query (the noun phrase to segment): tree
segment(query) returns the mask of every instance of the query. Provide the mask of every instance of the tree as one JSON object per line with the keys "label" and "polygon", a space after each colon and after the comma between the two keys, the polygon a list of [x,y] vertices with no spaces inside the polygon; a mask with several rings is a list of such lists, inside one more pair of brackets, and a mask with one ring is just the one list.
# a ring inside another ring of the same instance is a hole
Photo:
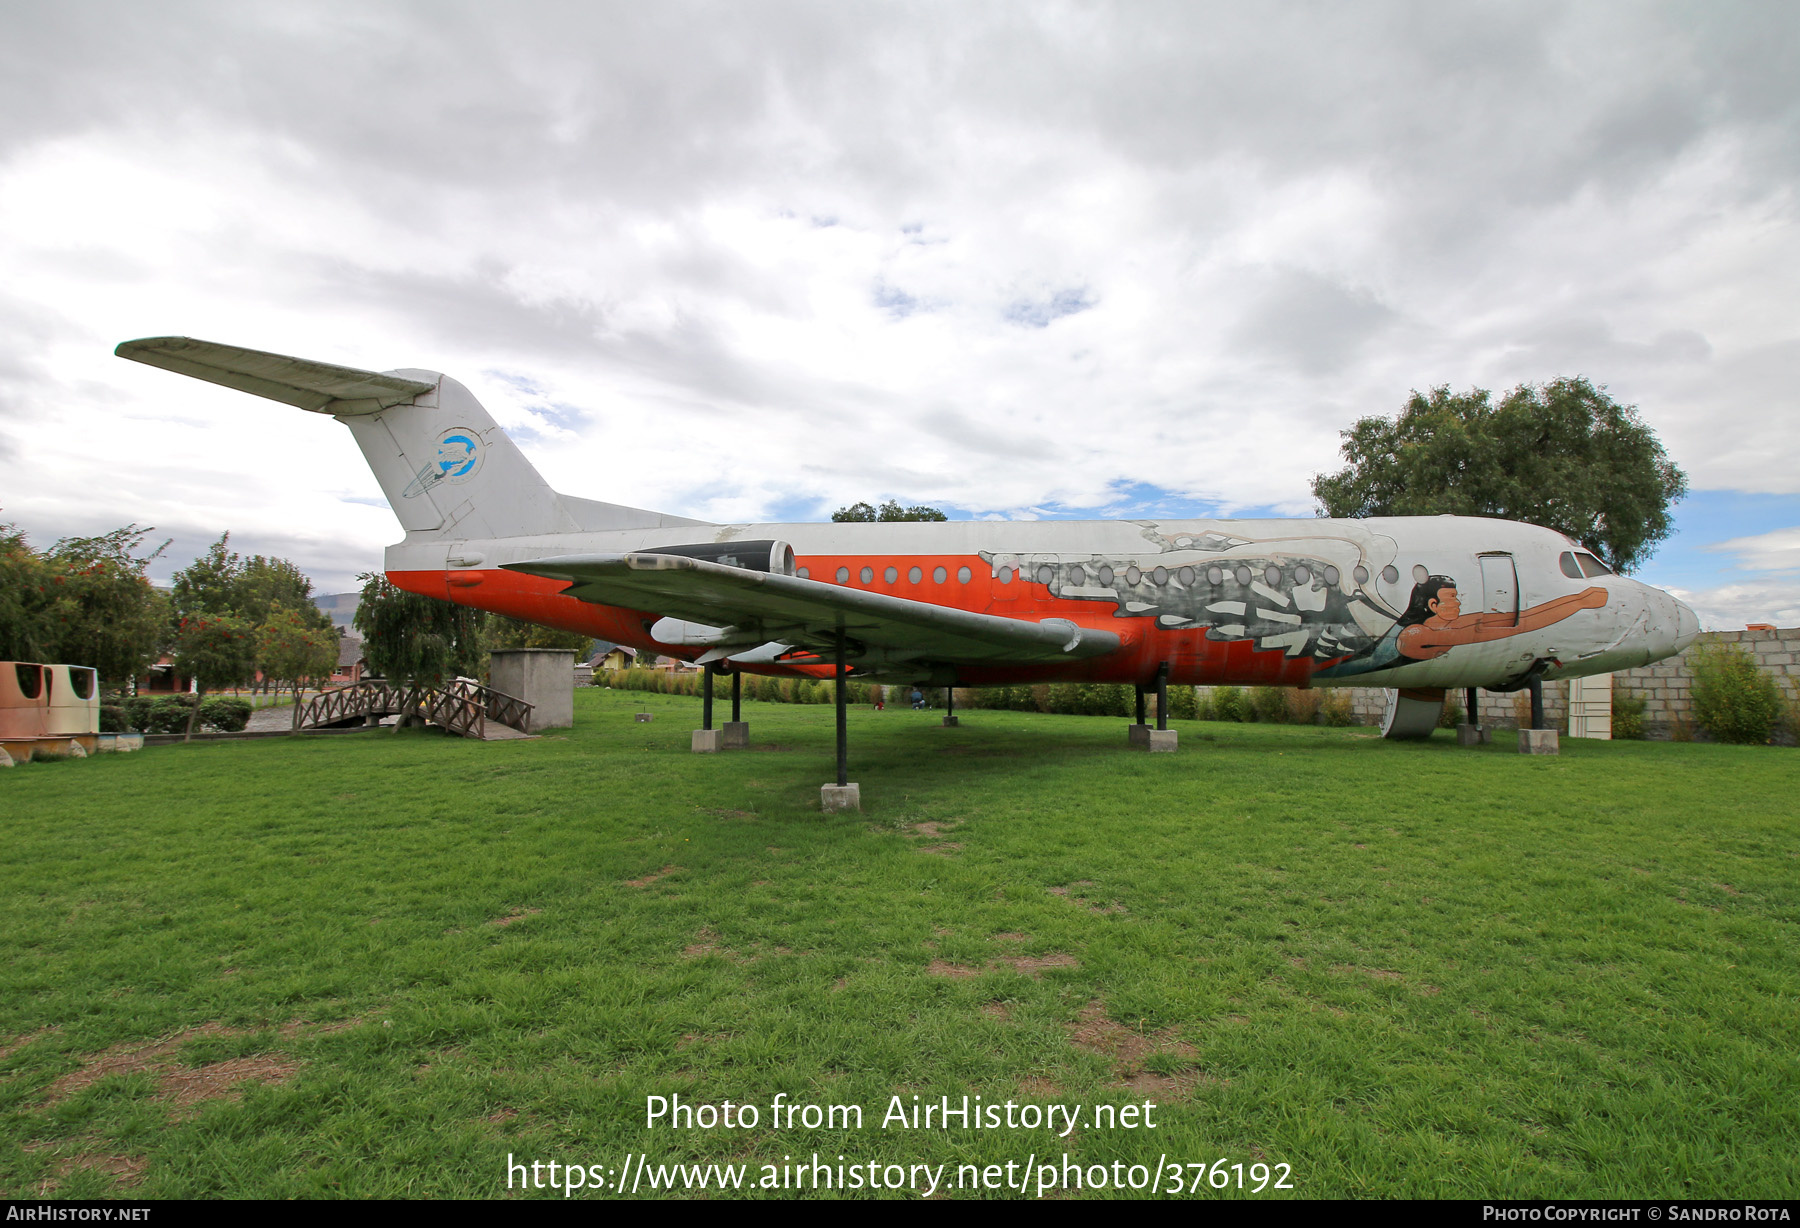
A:
{"label": "tree", "polygon": [[208,552],[174,575],[171,593],[175,616],[178,620],[204,612],[220,615],[235,613],[238,602],[237,581],[243,570],[243,559],[228,549],[229,532],[208,548]]}
{"label": "tree", "polygon": [[[312,657],[318,657],[332,636],[332,621],[312,602],[312,581],[289,560],[256,555],[246,559],[228,549],[229,533],[225,533],[200,557],[174,577],[172,596],[175,618],[231,616],[258,630],[258,646],[284,644],[292,650],[299,646],[285,641],[286,631],[262,637],[261,630],[273,624],[280,628],[296,627],[308,633]],[[287,672],[296,666],[291,655],[280,661],[259,654],[256,665],[266,680],[296,681],[302,676]],[[335,667],[335,645],[331,649]]]}
{"label": "tree", "polygon": [[260,626],[275,610],[291,610],[308,627],[323,630],[331,627],[330,618],[318,609],[312,598],[313,582],[290,560],[255,555],[247,559],[228,550],[229,532],[209,547],[207,553],[174,577],[173,596],[178,612],[185,614],[197,610],[229,614]]}
{"label": "tree", "polygon": [[176,626],[174,657],[177,672],[194,678],[196,690],[195,700],[188,717],[185,737],[190,740],[198,712],[207,690],[242,685],[250,680],[256,670],[256,636],[253,628],[243,620],[227,615],[199,613],[179,620]]}
{"label": "tree", "polygon": [[0,660],[40,661],[46,659],[52,639],[47,611],[56,602],[49,569],[42,558],[30,547],[24,534],[11,525],[0,525]]}
{"label": "tree", "polygon": [[139,553],[150,530],[133,524],[95,537],[62,539],[45,556],[63,591],[59,605],[55,657],[63,662],[92,666],[102,680],[122,685],[142,674],[156,659],[167,629],[167,599],[152,586],[146,574],[147,566],[166,549],[167,541],[146,555]]}
{"label": "tree", "polygon": [[484,661],[483,612],[442,600],[413,594],[397,588],[376,572],[358,575],[363,584],[360,603],[354,619],[354,627],[363,637],[365,655],[374,673],[391,681],[441,685],[446,678],[477,675]]}
{"label": "tree", "polygon": [[42,555],[31,549],[23,534],[10,526],[0,526],[0,659],[53,661],[94,667],[103,680],[117,684],[137,676],[152,662],[167,632],[165,600],[151,585],[144,572],[162,549],[140,554],[148,530],[132,525],[96,537],[63,539]]}
{"label": "tree", "polygon": [[332,628],[331,619],[312,601],[313,583],[292,561],[255,555],[244,561],[234,583],[232,597],[236,614],[258,625],[268,621],[277,611],[290,611],[302,625],[312,630],[329,632]]}
{"label": "tree", "polygon": [[1579,377],[1517,387],[1495,406],[1487,389],[1455,395],[1442,385],[1426,396],[1415,391],[1398,418],[1366,417],[1342,434],[1346,469],[1316,476],[1311,485],[1322,515],[1337,517],[1449,514],[1498,517],[1552,528],[1583,544],[1619,572],[1630,572],[1673,530],[1668,507],[1687,492],[1686,476],[1668,458],[1653,431],[1639,420],[1635,407],[1619,405],[1602,389]]}
{"label": "tree", "polygon": [[940,510],[926,506],[902,507],[895,501],[890,500],[883,503],[878,509],[865,502],[859,502],[834,512],[831,519],[835,522],[858,522],[947,521],[948,517]]}
{"label": "tree", "polygon": [[310,627],[297,612],[289,608],[276,608],[256,630],[256,657],[264,678],[277,684],[288,683],[294,688],[294,720],[298,721],[302,682],[329,677],[337,663],[339,640],[333,631]]}
{"label": "tree", "polygon": [[575,651],[579,659],[584,660],[593,646],[594,638],[591,634],[565,631],[500,615],[489,614],[487,620],[485,646],[488,651],[531,648],[566,649]]}

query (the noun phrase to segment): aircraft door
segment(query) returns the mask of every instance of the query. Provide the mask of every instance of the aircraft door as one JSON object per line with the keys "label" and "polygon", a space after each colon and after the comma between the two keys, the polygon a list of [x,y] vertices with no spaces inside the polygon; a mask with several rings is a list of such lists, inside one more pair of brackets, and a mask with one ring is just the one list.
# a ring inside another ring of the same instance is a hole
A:
{"label": "aircraft door", "polygon": [[1484,554],[1479,557],[1484,591],[1483,613],[1507,615],[1513,625],[1517,625],[1520,608],[1518,579],[1514,558],[1509,554]]}

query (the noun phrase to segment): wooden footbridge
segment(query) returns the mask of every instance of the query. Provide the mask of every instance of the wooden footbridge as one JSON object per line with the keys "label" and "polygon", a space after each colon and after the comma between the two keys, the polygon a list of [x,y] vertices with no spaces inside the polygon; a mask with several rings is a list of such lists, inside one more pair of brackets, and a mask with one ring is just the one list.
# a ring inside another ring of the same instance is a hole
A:
{"label": "wooden footbridge", "polygon": [[384,716],[415,716],[461,736],[487,740],[529,735],[532,704],[469,680],[458,680],[439,687],[394,683],[373,679],[320,693],[301,708],[296,717],[295,728],[327,728],[377,724]]}

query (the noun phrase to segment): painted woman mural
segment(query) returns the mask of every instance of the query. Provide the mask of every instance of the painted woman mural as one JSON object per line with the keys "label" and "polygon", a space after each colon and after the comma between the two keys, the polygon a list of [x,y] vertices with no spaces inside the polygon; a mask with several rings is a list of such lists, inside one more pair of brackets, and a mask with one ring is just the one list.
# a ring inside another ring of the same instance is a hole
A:
{"label": "painted woman mural", "polygon": [[1463,614],[1455,579],[1433,574],[1414,586],[1407,609],[1387,632],[1370,647],[1314,675],[1321,678],[1341,678],[1380,671],[1440,657],[1456,646],[1495,641],[1550,626],[1581,610],[1605,607],[1608,599],[1606,589],[1594,587],[1520,611],[1516,617],[1510,612]]}

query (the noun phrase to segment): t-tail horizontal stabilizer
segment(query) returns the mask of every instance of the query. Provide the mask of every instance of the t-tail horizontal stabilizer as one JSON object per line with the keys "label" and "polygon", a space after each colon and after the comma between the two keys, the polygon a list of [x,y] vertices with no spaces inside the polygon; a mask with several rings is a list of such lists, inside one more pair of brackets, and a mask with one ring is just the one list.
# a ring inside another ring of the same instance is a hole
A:
{"label": "t-tail horizontal stabilizer", "polygon": [[156,337],[123,342],[114,350],[117,356],[312,411],[343,417],[371,414],[409,402],[437,387],[432,383],[184,337]]}
{"label": "t-tail horizontal stabilizer", "polygon": [[557,494],[465,386],[434,371],[403,369],[379,373],[185,337],[161,337],[128,341],[115,348],[118,356],[307,410],[334,416],[350,430],[399,521],[409,534],[430,533],[464,540],[693,525],[701,522]]}

